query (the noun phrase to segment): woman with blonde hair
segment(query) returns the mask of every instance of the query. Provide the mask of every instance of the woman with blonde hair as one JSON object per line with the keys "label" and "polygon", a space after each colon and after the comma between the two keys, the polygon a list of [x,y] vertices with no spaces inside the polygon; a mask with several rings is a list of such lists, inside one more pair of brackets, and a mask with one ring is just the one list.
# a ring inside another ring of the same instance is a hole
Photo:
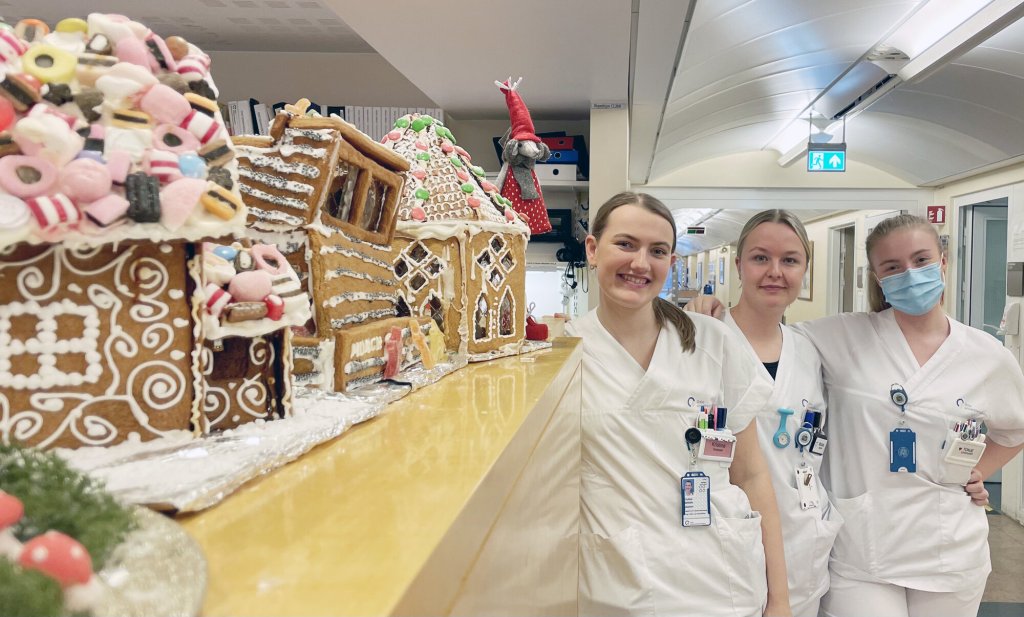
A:
{"label": "woman with blonde hair", "polygon": [[761,375],[774,383],[768,411],[758,416],[757,425],[760,445],[771,472],[779,511],[787,564],[790,605],[795,616],[816,617],[820,600],[829,587],[829,554],[841,523],[841,517],[832,507],[820,477],[823,456],[827,445],[826,404],[818,354],[806,337],[781,323],[785,311],[797,298],[811,255],[810,246],[804,226],[792,212],[777,209],[759,212],[748,220],[738,238],[735,265],[743,288],[737,304],[723,313],[723,321],[741,337],[750,362]]}
{"label": "woman with blonde hair", "polygon": [[901,215],[882,221],[867,237],[866,246],[872,280],[869,285],[871,312],[842,314],[799,324],[794,328],[805,333],[820,353],[830,412],[826,473],[835,503],[845,521],[834,546],[830,566],[830,590],[822,601],[823,612],[831,617],[976,615],[991,567],[987,541],[988,525],[984,509],[972,506],[988,502],[982,482],[1024,448],[1024,376],[1011,353],[991,336],[948,317],[941,306],[946,266],[936,231],[923,218]]}
{"label": "woman with blonde hair", "polygon": [[690,317],[658,296],[675,258],[676,226],[669,210],[652,196],[636,193],[620,193],[601,206],[586,242],[587,259],[596,272],[600,291],[600,306],[569,324],[569,333],[583,338],[583,383],[580,583],[580,615],[789,615],[784,557],[773,490],[752,422],[767,402],[771,387],[753,371],[735,337],[723,324],[703,316]]}

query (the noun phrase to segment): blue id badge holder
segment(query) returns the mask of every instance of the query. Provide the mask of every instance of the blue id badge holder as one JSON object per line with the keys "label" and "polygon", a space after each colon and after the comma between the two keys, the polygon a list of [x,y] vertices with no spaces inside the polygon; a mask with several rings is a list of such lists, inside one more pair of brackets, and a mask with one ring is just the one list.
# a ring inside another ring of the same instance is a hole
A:
{"label": "blue id badge holder", "polygon": [[711,526],[710,499],[710,478],[701,471],[692,471],[684,474],[681,480],[682,510],[682,527]]}
{"label": "blue id badge holder", "polygon": [[710,500],[710,478],[701,471],[692,471],[696,464],[698,448],[703,438],[703,433],[700,428],[692,427],[685,430],[684,437],[690,456],[690,471],[686,472],[680,481],[682,511],[681,520],[683,527],[711,526]]}
{"label": "blue id badge holder", "polygon": [[906,405],[909,400],[904,389],[897,384],[893,384],[890,391],[890,397],[894,404],[900,407],[901,414],[899,425],[890,432],[890,472],[916,473],[916,433],[906,425]]}

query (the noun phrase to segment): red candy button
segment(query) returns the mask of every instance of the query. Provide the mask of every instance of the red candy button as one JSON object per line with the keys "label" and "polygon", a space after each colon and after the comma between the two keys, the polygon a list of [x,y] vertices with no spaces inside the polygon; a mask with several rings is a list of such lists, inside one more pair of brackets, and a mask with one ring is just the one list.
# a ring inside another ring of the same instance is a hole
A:
{"label": "red candy button", "polygon": [[510,222],[514,221],[515,219],[515,215],[512,209],[506,209],[505,212],[506,219]]}
{"label": "red candy button", "polygon": [[469,174],[466,172],[462,170],[458,170],[457,173],[458,178],[463,182],[468,182],[469,180]]}
{"label": "red candy button", "polygon": [[0,97],[0,131],[7,130],[14,123],[15,117],[15,112],[13,107],[9,100],[5,97]]}
{"label": "red candy button", "polygon": [[497,191],[497,187],[493,184],[487,181],[481,181],[481,185],[485,192],[491,193]]}
{"label": "red candy button", "polygon": [[418,150],[425,151],[429,148],[427,144],[423,142],[417,141],[416,143],[415,141],[415,146]]}
{"label": "red candy button", "polygon": [[401,136],[401,132],[396,130],[392,130],[387,134],[387,138],[394,141],[398,141],[399,140]]}
{"label": "red candy button", "polygon": [[479,198],[473,196],[469,196],[466,200],[467,204],[472,208],[479,208],[481,202]]}
{"label": "red candy button", "polygon": [[446,154],[450,154],[453,150],[453,146],[449,143],[445,142],[441,144],[441,148],[442,152]]}
{"label": "red candy button", "polygon": [[418,206],[414,206],[411,210],[411,219],[418,221],[424,221],[426,217],[425,211],[422,207]]}
{"label": "red candy button", "polygon": [[426,174],[425,170],[419,169],[412,171],[412,175],[417,179],[421,181],[425,180]]}
{"label": "red candy button", "polygon": [[457,153],[466,158],[467,160],[471,160],[472,157],[470,155],[466,150],[461,147],[455,145],[454,149]]}

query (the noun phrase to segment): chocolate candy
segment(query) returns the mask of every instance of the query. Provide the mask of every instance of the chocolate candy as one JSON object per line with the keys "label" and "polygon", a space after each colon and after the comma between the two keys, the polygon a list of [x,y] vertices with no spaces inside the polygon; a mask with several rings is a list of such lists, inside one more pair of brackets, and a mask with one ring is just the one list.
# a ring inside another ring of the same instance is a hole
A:
{"label": "chocolate candy", "polygon": [[188,42],[180,36],[171,36],[166,39],[166,44],[172,56],[176,61],[183,59],[189,52]]}
{"label": "chocolate candy", "polygon": [[159,83],[169,87],[179,93],[184,94],[190,91],[189,83],[180,75],[176,73],[163,73],[158,76]]}
{"label": "chocolate candy", "polygon": [[86,120],[90,122],[94,122],[100,119],[101,114],[98,108],[103,104],[103,96],[100,90],[93,88],[84,88],[74,95],[74,101],[82,112]]}
{"label": "chocolate candy", "polygon": [[212,167],[207,170],[207,179],[212,182],[223,187],[228,190],[231,190],[233,186],[233,181],[230,172],[226,169],[222,167]]}
{"label": "chocolate candy", "polygon": [[125,193],[129,203],[127,215],[134,221],[141,223],[154,223],[160,221],[160,207],[159,196],[160,184],[158,179],[141,172],[136,172],[128,175],[125,181]]}
{"label": "chocolate candy", "polygon": [[268,312],[268,308],[265,302],[261,301],[248,301],[246,302],[238,302],[228,305],[227,310],[226,321],[231,322],[237,322],[261,319],[267,316]]}
{"label": "chocolate candy", "polygon": [[217,94],[205,79],[200,79],[188,83],[188,88],[193,92],[205,98],[212,100],[216,100]]}
{"label": "chocolate candy", "polygon": [[48,84],[43,90],[42,98],[57,107],[73,100],[73,95],[69,85],[61,83],[62,84]]}

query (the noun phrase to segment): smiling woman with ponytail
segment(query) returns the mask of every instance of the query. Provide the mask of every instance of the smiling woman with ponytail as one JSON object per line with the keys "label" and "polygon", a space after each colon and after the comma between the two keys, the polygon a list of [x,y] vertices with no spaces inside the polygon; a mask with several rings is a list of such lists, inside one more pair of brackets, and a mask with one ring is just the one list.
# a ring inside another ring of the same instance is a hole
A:
{"label": "smiling woman with ponytail", "polygon": [[[599,209],[586,242],[587,259],[597,273],[600,299],[599,307],[569,325],[569,332],[583,339],[583,380],[580,584],[580,615],[631,615],[640,614],[757,616],[789,614],[786,574],[774,494],[752,421],[767,403],[770,387],[745,359],[738,342],[723,324],[703,316],[690,317],[673,304],[658,297],[675,257],[676,225],[670,211],[657,199],[641,193],[620,193]],[[728,454],[712,460],[696,456],[701,436],[727,445]],[[699,438],[687,448],[686,434]],[[711,415],[722,422],[710,430]],[[681,488],[691,482],[688,495]]]}

